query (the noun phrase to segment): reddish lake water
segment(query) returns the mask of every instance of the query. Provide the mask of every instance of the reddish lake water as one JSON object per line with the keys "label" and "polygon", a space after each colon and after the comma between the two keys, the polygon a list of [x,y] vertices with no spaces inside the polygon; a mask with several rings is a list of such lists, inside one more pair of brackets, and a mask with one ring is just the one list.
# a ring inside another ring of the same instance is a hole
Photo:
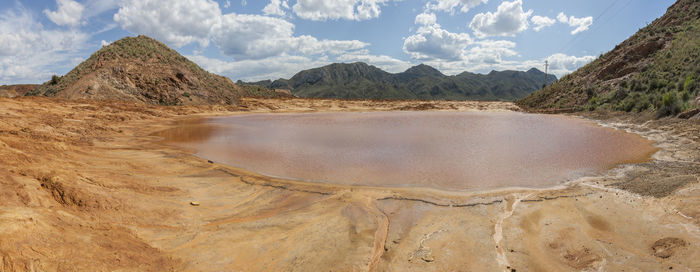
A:
{"label": "reddish lake water", "polygon": [[201,123],[187,124],[156,134],[165,138],[166,143],[194,149],[200,157],[272,176],[311,181],[353,185],[378,186],[409,186],[459,190],[486,189],[502,187],[545,187],[612,168],[619,164],[647,161],[656,150],[650,141],[637,135],[599,126],[591,122],[571,117],[503,112],[373,112],[367,113],[256,114],[207,119]]}

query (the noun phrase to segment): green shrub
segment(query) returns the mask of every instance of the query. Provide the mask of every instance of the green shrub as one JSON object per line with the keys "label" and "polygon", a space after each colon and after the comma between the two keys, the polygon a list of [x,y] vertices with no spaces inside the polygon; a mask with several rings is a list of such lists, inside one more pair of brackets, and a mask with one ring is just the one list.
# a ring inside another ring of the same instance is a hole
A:
{"label": "green shrub", "polygon": [[658,111],[658,117],[662,117],[679,114],[681,110],[681,106],[678,99],[677,93],[673,92],[666,92],[661,98],[661,106]]}
{"label": "green shrub", "polygon": [[694,90],[690,90],[695,88],[695,82],[692,76],[688,75],[690,76],[687,76],[684,82],[683,89],[683,91],[690,92]]}
{"label": "green shrub", "polygon": [[60,79],[60,77],[56,75],[51,76],[50,85],[55,85],[59,83]]}

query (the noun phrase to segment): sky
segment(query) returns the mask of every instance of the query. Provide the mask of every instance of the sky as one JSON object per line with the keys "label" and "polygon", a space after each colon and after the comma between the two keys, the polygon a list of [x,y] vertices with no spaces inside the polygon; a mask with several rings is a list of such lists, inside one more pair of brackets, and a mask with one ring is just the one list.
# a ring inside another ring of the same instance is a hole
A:
{"label": "sky", "polygon": [[0,0],[0,84],[42,83],[54,75],[63,75],[103,46],[127,36],[145,35],[158,39],[209,71],[237,80],[252,81],[290,77],[299,71],[338,62],[365,62],[395,74],[421,63],[431,65],[449,76],[463,72],[487,73],[493,70],[527,70],[534,67],[544,71],[544,61],[550,62],[550,72],[560,77],[575,70],[596,58],[663,14],[674,1],[667,0],[345,0],[23,0]]}

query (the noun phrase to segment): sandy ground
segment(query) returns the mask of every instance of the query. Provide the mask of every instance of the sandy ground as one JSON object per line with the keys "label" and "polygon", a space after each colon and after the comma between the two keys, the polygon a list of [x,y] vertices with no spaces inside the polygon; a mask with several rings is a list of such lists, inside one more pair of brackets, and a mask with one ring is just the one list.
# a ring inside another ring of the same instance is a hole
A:
{"label": "sandy ground", "polygon": [[518,110],[513,104],[500,102],[384,102],[317,100],[273,100],[245,99],[238,107],[159,107],[120,103],[54,100],[38,98],[0,99],[0,271],[662,271],[700,271],[700,122],[669,119],[649,122],[627,116],[585,114],[603,125],[636,132],[658,142],[659,151],[653,162],[619,167],[602,176],[585,178],[557,188],[535,190],[514,188],[488,192],[451,192],[429,189],[356,187],[306,183],[275,179],[200,159],[183,150],[159,144],[152,134],[193,117],[258,112],[354,111],[379,110]]}

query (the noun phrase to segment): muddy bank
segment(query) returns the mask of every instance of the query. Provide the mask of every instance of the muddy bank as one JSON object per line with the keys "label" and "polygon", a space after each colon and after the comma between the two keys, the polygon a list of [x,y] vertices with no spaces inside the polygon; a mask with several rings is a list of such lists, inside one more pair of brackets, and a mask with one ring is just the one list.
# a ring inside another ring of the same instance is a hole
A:
{"label": "muddy bank", "polygon": [[[700,231],[700,188],[696,171],[700,145],[697,122],[665,120],[644,123],[621,116],[598,118],[602,123],[639,132],[656,140],[661,151],[655,162],[618,168],[601,177],[583,179],[564,187],[540,190],[506,190],[486,192],[452,192],[429,189],[392,189],[308,183],[275,179],[199,159],[182,150],[159,144],[148,134],[174,126],[174,121],[199,116],[238,114],[242,112],[290,112],[428,109],[435,110],[517,110],[513,104],[472,102],[385,102],[317,100],[245,100],[239,107],[159,107],[114,103],[74,102],[36,98],[0,99],[0,193],[0,271],[130,270],[149,271],[287,271],[292,270],[383,271],[508,270],[527,271],[634,270],[651,271],[668,270],[692,271],[700,269]],[[649,182],[657,182],[651,189],[664,188],[647,194]]]}

